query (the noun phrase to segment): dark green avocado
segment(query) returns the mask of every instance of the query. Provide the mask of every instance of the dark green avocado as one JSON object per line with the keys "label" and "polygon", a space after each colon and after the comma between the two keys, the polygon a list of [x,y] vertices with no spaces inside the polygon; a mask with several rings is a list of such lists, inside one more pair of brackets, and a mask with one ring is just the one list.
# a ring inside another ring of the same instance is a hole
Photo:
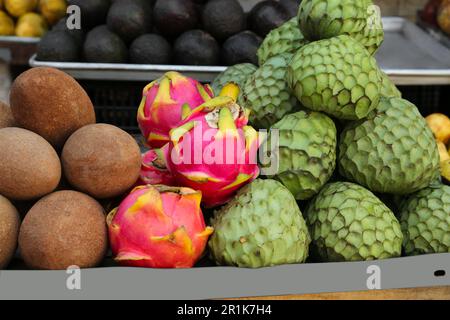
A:
{"label": "dark green avocado", "polygon": [[63,30],[52,30],[43,37],[38,45],[37,50],[37,60],[42,61],[69,62],[76,62],[80,60],[81,47],[74,37],[67,32]]}
{"label": "dark green avocado", "polygon": [[261,44],[263,39],[254,33],[250,31],[245,31],[231,37],[223,44],[222,49],[222,61],[225,65],[230,66],[237,64],[244,63],[251,63],[255,65],[258,65],[257,51]]}
{"label": "dark green avocado", "polygon": [[267,0],[259,3],[253,8],[249,14],[248,20],[250,29],[260,36],[264,38],[269,32],[278,27],[288,20],[289,17],[284,8],[277,1]]}
{"label": "dark green avocado", "polygon": [[107,25],[103,25],[95,28],[87,34],[83,49],[83,56],[87,62],[106,63],[124,63],[127,61],[128,51],[126,45],[120,37],[108,29]]}
{"label": "dark green avocado", "polygon": [[302,0],[280,0],[279,3],[282,6],[286,13],[288,17],[288,19],[297,16],[300,4],[301,4]]}
{"label": "dark green avocado", "polygon": [[60,20],[53,26],[52,31],[64,31],[71,35],[76,41],[79,45],[82,45],[84,41],[85,35],[84,31],[79,29],[77,29],[69,30],[67,26],[66,19],[67,18],[63,18]]}
{"label": "dark green avocado", "polygon": [[217,65],[219,61],[220,48],[216,40],[209,34],[201,30],[192,30],[183,34],[175,41],[174,48],[174,59],[176,64],[185,65],[202,65],[206,66]]}
{"label": "dark green avocado", "polygon": [[199,22],[199,17],[196,6],[191,0],[157,0],[153,10],[153,15],[155,26],[163,35],[174,38],[185,32],[193,29],[197,27]]}
{"label": "dark green avocado", "polygon": [[82,29],[86,32],[94,27],[105,23],[108,11],[111,4],[111,0],[69,0],[68,3],[70,5],[76,5],[80,7],[81,11],[81,19]]}
{"label": "dark green avocado", "polygon": [[172,49],[170,43],[166,39],[159,35],[155,34],[146,34],[139,37],[132,43],[129,51],[130,59],[130,63],[141,64],[170,64],[172,57]]}
{"label": "dark green avocado", "polygon": [[204,29],[218,40],[224,40],[244,30],[246,26],[246,17],[243,8],[237,0],[214,0],[209,2],[203,7],[202,20]]}
{"label": "dark green avocado", "polygon": [[141,0],[116,0],[111,7],[107,16],[107,24],[109,29],[121,37],[125,42],[129,43],[138,37],[151,31],[152,25],[152,8],[148,2]]}

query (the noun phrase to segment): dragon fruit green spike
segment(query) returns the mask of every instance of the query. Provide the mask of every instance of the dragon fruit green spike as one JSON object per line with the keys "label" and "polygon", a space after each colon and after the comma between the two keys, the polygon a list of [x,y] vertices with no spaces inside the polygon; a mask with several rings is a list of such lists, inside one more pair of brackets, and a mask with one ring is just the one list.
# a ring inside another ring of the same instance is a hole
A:
{"label": "dragon fruit green spike", "polygon": [[[171,142],[163,148],[168,167],[178,184],[201,191],[203,195],[203,204],[207,207],[213,207],[221,205],[230,200],[240,188],[257,178],[259,171],[257,163],[257,154],[261,139],[257,131],[247,124],[248,120],[248,113],[235,103],[238,95],[224,87],[220,96],[203,104],[191,114],[181,126],[172,130],[170,134]],[[228,84],[238,91],[237,86]]]}
{"label": "dragon fruit green spike", "polygon": [[161,78],[151,83],[144,88],[142,101],[139,107],[137,119],[142,133],[149,146],[153,148],[160,148],[169,142],[169,134],[170,130],[177,127],[186,117],[191,111],[210,99],[214,96],[209,86],[204,86],[196,80],[184,76],[176,72],[168,72]]}
{"label": "dragon fruit green spike", "polygon": [[135,267],[162,268],[192,268],[201,257],[204,251],[209,237],[213,232],[213,228],[206,226],[200,206],[202,196],[200,192],[187,188],[168,187],[160,185],[154,186],[147,185],[135,188],[118,208],[112,211],[107,217],[111,247],[116,261],[121,265]]}
{"label": "dragon fruit green spike", "polygon": [[163,184],[161,185],[173,186],[175,182],[172,175],[167,168],[163,159],[158,153],[159,150],[150,150],[142,155],[142,161],[140,177],[138,181],[138,185],[148,185],[146,184],[154,185]]}

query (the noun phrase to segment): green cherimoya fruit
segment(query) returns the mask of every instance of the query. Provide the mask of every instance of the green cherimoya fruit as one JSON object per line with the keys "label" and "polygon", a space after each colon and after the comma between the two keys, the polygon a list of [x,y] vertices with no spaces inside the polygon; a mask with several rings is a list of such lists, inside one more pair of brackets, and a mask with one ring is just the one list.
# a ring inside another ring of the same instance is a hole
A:
{"label": "green cherimoya fruit", "polygon": [[450,253],[450,187],[442,184],[434,184],[407,197],[402,203],[400,210],[400,220],[405,239],[403,244],[406,255],[413,255],[437,253]]}
{"label": "green cherimoya fruit", "polygon": [[371,1],[365,0],[303,0],[299,8],[298,18],[300,29],[307,39],[313,41],[330,38],[345,34],[354,34],[362,31],[367,23],[367,9]]}
{"label": "green cherimoya fruit", "polygon": [[383,41],[384,37],[384,33],[379,8],[374,6],[372,0],[303,0],[298,15],[299,27],[307,40],[314,41],[330,38],[341,35],[349,35],[365,46],[368,51],[372,54],[376,52]]}
{"label": "green cherimoya fruit", "polygon": [[225,85],[229,83],[234,83],[240,87],[241,91],[247,80],[249,76],[250,76],[257,70],[256,66],[250,63],[242,63],[229,67],[223,72],[217,76],[211,84],[211,86],[215,95],[218,96]]}
{"label": "green cherimoya fruit", "polygon": [[274,177],[284,184],[291,192],[297,200],[305,200],[314,196],[328,181],[334,172],[336,164],[337,131],[333,120],[322,113],[301,111],[296,113],[285,116],[282,120],[274,125],[271,129],[278,129],[279,135],[278,161],[279,165],[278,174]]}
{"label": "green cherimoya fruit", "polygon": [[377,110],[373,111],[366,119],[349,124],[344,130],[341,136],[339,148],[339,170],[341,175],[368,188],[374,192],[402,195],[412,193],[426,187],[439,176],[439,155],[433,134],[416,107],[411,103],[405,100],[397,98],[382,98]]}
{"label": "green cherimoya fruit", "polygon": [[298,101],[291,91],[286,81],[287,67],[293,55],[286,53],[271,58],[252,75],[248,79],[243,90],[244,102],[244,106],[252,111],[250,115],[250,122],[254,127],[267,129],[282,118],[288,113],[295,112],[298,105]]}
{"label": "green cherimoya fruit", "polygon": [[382,82],[381,95],[385,97],[402,98],[402,94],[389,77],[386,73],[380,70],[382,78]]}
{"label": "green cherimoya fruit", "polygon": [[280,182],[273,180],[263,180],[259,179],[241,189],[235,198],[216,212],[212,222],[215,232],[209,242],[209,246],[212,258],[217,264],[251,268],[266,267],[285,264],[302,263],[307,259],[309,250],[310,238],[303,216],[292,194]]}
{"label": "green cherimoya fruit", "polygon": [[307,222],[312,239],[311,256],[315,259],[326,262],[359,261],[382,259],[397,257],[401,255],[403,237],[400,225],[393,212],[372,193],[366,189],[356,184],[345,182],[338,182],[327,184],[311,202],[306,211]]}
{"label": "green cherimoya fruit", "polygon": [[301,48],[294,56],[288,69],[288,83],[301,103],[306,107],[315,111],[321,111],[342,120],[357,120],[366,117],[379,103],[382,84],[381,74],[376,61],[360,43],[348,36],[344,35],[333,38],[310,43]]}
{"label": "green cherimoya fruit", "polygon": [[355,33],[349,35],[359,42],[368,50],[370,54],[374,55],[378,50],[384,40],[384,32],[381,14],[378,6],[369,5],[367,11],[368,15],[366,24],[362,31]]}
{"label": "green cherimoya fruit", "polygon": [[297,18],[293,18],[276,29],[272,30],[266,37],[258,50],[257,54],[259,60],[259,64],[262,65],[270,58],[280,54],[287,53],[294,53],[308,42],[303,36],[299,28],[298,22]]}

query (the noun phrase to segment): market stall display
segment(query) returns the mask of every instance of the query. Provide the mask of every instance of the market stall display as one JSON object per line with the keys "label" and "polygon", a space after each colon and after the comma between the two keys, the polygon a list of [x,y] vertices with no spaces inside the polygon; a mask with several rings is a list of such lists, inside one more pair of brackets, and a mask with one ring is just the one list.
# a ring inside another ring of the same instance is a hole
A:
{"label": "market stall display", "polygon": [[[339,270],[359,267],[366,278],[369,265],[383,267],[383,280],[408,265],[412,279],[418,279],[424,269],[410,261],[432,264],[439,262],[436,268],[447,268],[450,254],[450,187],[447,174],[450,161],[450,119],[444,114],[433,114],[425,119],[414,104],[406,99],[377,60],[377,51],[382,53],[384,32],[379,14],[369,10],[372,0],[327,1],[338,5],[337,11],[324,0],[303,0],[297,16],[273,27],[261,28],[262,46],[254,52],[256,62],[242,61],[223,69],[209,85],[189,76],[172,70],[141,88],[133,114],[147,148],[141,153],[134,137],[110,124],[95,123],[93,102],[74,78],[53,68],[35,68],[22,74],[13,83],[10,102],[14,122],[6,121],[0,132],[0,149],[9,151],[0,155],[0,177],[0,193],[14,201],[11,205],[0,197],[0,205],[14,213],[23,200],[33,200],[18,232],[14,223],[9,226],[5,261],[9,261],[17,233],[21,259],[29,270],[63,270],[75,265],[82,268],[113,266],[112,272],[128,271],[130,276],[148,274],[154,282],[172,277],[163,290],[157,286],[146,289],[151,292],[177,291],[176,296],[184,296],[183,287],[195,279],[203,279],[192,296],[205,298],[204,283],[215,287],[209,297],[228,296],[230,287],[267,277],[259,286],[266,295],[271,280],[288,288],[313,276],[315,267],[323,277],[349,274]],[[110,26],[92,26],[96,36],[115,44],[134,41],[112,33]],[[165,31],[172,36],[190,28],[192,16]],[[434,271],[421,284],[449,284],[447,279]],[[170,14],[173,8],[157,1],[154,9]],[[258,6],[271,13],[275,7],[266,1]],[[9,108],[0,108],[0,119],[10,117]],[[140,7],[140,3],[119,1],[113,4]],[[215,285],[214,277],[227,279],[228,285]],[[172,268],[190,269],[189,274],[173,272]],[[297,272],[289,284],[282,277]],[[99,277],[107,277],[104,269],[96,269]],[[372,18],[378,21],[375,29],[368,25]],[[123,267],[136,267],[165,270],[128,269]],[[189,10],[190,3],[175,1]],[[316,290],[321,291],[325,285],[316,283]],[[252,22],[261,23],[255,13]],[[24,128],[10,128],[15,122]],[[6,232],[0,228],[0,238]],[[112,255],[107,255],[108,244]]]}

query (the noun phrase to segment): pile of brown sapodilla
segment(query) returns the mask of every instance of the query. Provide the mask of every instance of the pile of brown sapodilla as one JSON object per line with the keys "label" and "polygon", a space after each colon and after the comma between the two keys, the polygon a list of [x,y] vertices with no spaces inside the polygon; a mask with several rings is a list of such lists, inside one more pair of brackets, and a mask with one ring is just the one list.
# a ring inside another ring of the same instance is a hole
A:
{"label": "pile of brown sapodilla", "polygon": [[[18,242],[21,256],[28,267],[35,269],[64,269],[74,264],[82,268],[97,266],[104,258],[108,248],[108,240],[104,209],[98,201],[121,195],[133,187],[140,174],[141,156],[138,144],[129,134],[114,126],[105,124],[97,124],[93,104],[84,90],[73,78],[58,70],[49,68],[34,68],[20,75],[12,85],[10,96],[10,107],[0,103],[0,222],[0,269],[5,268],[12,258]],[[25,217],[20,227],[21,215]]]}

